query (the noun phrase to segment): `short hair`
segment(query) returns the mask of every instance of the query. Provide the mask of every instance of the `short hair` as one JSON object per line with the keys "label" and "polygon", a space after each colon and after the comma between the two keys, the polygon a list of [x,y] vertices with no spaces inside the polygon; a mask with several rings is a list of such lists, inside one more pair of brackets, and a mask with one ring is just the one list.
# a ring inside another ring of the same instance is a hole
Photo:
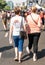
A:
{"label": "short hair", "polygon": [[35,13],[37,10],[38,9],[34,6],[33,5],[31,9],[32,11],[33,12]]}
{"label": "short hair", "polygon": [[14,10],[15,14],[19,14],[21,10],[17,7],[16,6]]}

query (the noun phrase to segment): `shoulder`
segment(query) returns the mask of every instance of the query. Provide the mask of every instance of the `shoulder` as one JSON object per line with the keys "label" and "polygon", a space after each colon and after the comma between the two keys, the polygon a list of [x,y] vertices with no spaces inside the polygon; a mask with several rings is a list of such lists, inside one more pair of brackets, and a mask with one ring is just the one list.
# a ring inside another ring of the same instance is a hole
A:
{"label": "shoulder", "polygon": [[36,13],[35,12],[34,17],[39,18],[40,16],[40,15]]}
{"label": "shoulder", "polygon": [[12,21],[13,20],[14,22],[15,18],[15,15],[13,18],[12,16],[10,20]]}
{"label": "shoulder", "polygon": [[30,15],[29,14],[26,18],[28,19],[29,17],[30,19]]}
{"label": "shoulder", "polygon": [[19,17],[18,19],[20,20],[24,20],[24,17],[20,16]]}
{"label": "shoulder", "polygon": [[22,16],[19,16],[19,18],[22,18]]}
{"label": "shoulder", "polygon": [[39,14],[36,14],[37,18],[41,18]]}
{"label": "shoulder", "polygon": [[30,15],[26,16],[29,17],[30,17]]}
{"label": "shoulder", "polygon": [[10,18],[12,19],[16,18],[14,17],[16,16],[12,17]]}
{"label": "shoulder", "polygon": [[15,19],[15,15],[14,17],[11,17],[10,22],[11,23],[13,23]]}

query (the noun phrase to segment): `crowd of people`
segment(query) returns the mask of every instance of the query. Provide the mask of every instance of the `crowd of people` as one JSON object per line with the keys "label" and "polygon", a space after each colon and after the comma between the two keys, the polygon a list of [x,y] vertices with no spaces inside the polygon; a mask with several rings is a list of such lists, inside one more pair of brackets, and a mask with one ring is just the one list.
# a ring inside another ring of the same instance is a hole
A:
{"label": "crowd of people", "polygon": [[23,47],[24,43],[24,41],[25,39],[20,37],[21,25],[22,27],[22,31],[25,31],[27,35],[28,41],[28,46],[26,48],[27,53],[30,54],[32,46],[33,46],[33,61],[35,61],[39,58],[37,58],[38,48],[38,43],[41,33],[41,28],[43,27],[44,29],[44,24],[45,14],[42,9],[38,10],[37,9],[35,6],[32,7],[28,10],[26,10],[22,11],[21,8],[17,7],[11,12],[13,13],[9,12],[3,12],[2,10],[2,22],[5,30],[7,30],[7,23],[11,24],[9,26],[9,43],[12,43],[12,38],[14,41],[14,47],[15,55],[14,60],[19,62],[20,64],[22,60]]}

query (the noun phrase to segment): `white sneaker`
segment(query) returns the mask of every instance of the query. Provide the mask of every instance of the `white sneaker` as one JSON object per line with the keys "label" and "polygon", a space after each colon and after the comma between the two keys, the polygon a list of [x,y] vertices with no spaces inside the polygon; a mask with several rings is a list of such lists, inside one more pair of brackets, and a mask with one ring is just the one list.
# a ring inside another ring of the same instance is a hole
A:
{"label": "white sneaker", "polygon": [[26,50],[29,55],[30,51],[28,47],[26,47]]}
{"label": "white sneaker", "polygon": [[36,61],[37,59],[37,57],[35,53],[33,55],[33,61]]}
{"label": "white sneaker", "polygon": [[2,52],[0,52],[0,59],[2,56]]}

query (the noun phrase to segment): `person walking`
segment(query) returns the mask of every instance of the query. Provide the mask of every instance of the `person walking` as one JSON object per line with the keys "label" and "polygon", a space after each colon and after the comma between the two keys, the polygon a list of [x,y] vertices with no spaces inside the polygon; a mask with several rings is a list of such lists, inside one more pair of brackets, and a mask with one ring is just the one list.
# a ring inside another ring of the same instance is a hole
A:
{"label": "person walking", "polygon": [[29,14],[26,18],[27,22],[27,29],[26,27],[28,34],[28,38],[29,42],[27,48],[26,46],[26,50],[29,54],[33,45],[33,61],[36,61],[37,59],[38,46],[38,43],[41,32],[42,21],[39,15],[36,13],[37,9],[34,5],[31,9],[32,10],[30,16]]}
{"label": "person walking", "polygon": [[[14,60],[19,60],[19,61],[20,64],[22,56],[23,48],[24,38],[23,40],[20,36],[20,31],[22,19],[22,16],[20,16],[20,11],[17,7],[15,10],[15,16],[11,18],[10,25],[9,40],[9,42],[12,43],[12,39],[11,36],[13,36],[14,44],[15,53],[15,57]],[[23,17],[23,29],[25,29],[25,22]],[[18,50],[19,52],[19,59],[18,58]]]}
{"label": "person walking", "polygon": [[44,29],[44,11],[42,10],[40,10],[40,14],[39,14],[42,20],[42,29]]}
{"label": "person walking", "polygon": [[2,21],[4,28],[4,30],[7,30],[7,16],[6,11],[2,11]]}

